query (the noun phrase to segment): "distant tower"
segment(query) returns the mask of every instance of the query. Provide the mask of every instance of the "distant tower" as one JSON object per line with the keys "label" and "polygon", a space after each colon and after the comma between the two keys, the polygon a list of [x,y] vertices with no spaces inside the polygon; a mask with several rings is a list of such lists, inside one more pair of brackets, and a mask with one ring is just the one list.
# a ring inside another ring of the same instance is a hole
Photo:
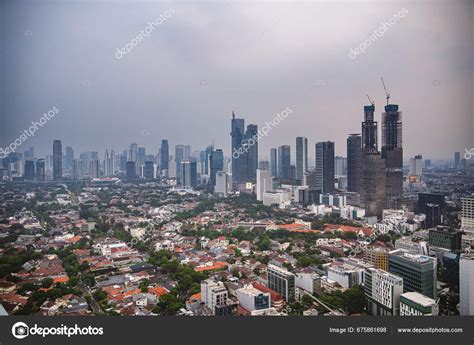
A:
{"label": "distant tower", "polygon": [[316,154],[315,158],[316,164],[316,188],[321,190],[323,194],[324,193],[332,193],[335,188],[335,143],[330,141],[325,142],[320,142],[316,143]]}
{"label": "distant tower", "polygon": [[271,148],[270,153],[270,159],[271,173],[274,177],[278,176],[277,159],[278,161],[277,149],[275,148]]}
{"label": "distant tower", "polygon": [[308,171],[308,142],[307,138],[303,137],[297,137],[296,140],[296,179],[302,181],[305,173]]}
{"label": "distant tower", "polygon": [[61,180],[63,176],[62,167],[62,158],[63,160],[62,151],[62,145],[61,140],[54,140],[53,145],[53,179],[56,181]]}
{"label": "distant tower", "polygon": [[245,123],[244,119],[240,119],[236,118],[235,114],[236,113],[232,112],[231,129],[231,144],[232,166],[232,179],[234,182],[238,182],[242,179],[239,173],[241,169],[240,167],[239,160],[240,156],[239,152],[239,148],[241,147],[244,137],[244,133]]}
{"label": "distant tower", "polygon": [[350,134],[347,140],[347,173],[348,191],[353,192],[357,192],[359,193],[362,187],[363,158],[362,145],[362,139],[360,134]]}
{"label": "distant tower", "polygon": [[278,164],[277,162],[278,170],[278,177],[281,179],[286,180],[290,179],[291,169],[290,167],[291,163],[291,157],[290,146],[288,145],[281,145],[278,149]]}
{"label": "distant tower", "polygon": [[160,167],[161,171],[166,170],[166,172],[169,168],[169,149],[168,140],[162,140],[161,142],[161,146]]}

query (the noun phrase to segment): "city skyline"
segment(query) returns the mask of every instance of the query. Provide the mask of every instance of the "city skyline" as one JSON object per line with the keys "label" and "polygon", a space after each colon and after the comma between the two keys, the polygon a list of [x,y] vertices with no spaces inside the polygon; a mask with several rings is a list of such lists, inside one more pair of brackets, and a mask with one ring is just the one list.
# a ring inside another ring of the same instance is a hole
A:
{"label": "city skyline", "polygon": [[[294,137],[307,137],[310,143],[330,140],[336,142],[336,155],[345,155],[344,145],[347,135],[360,130],[359,119],[367,102],[366,93],[375,100],[375,118],[380,124],[385,95],[379,76],[384,76],[394,104],[399,104],[404,114],[404,136],[405,158],[419,154],[432,159],[449,159],[453,152],[472,147],[473,122],[470,116],[472,86],[469,82],[469,43],[464,41],[462,33],[469,29],[468,2],[459,1],[456,6],[441,2],[434,5],[387,3],[376,7],[360,4],[358,9],[374,20],[358,20],[339,4],[279,4],[274,6],[237,4],[220,5],[211,3],[199,8],[177,4],[144,4],[128,14],[131,20],[115,31],[107,25],[107,40],[89,30],[101,30],[114,19],[100,4],[94,4],[94,14],[102,20],[92,25],[92,5],[86,3],[76,4],[77,13],[72,14],[64,4],[54,8],[65,22],[83,20],[80,33],[60,22],[50,24],[47,4],[38,8],[40,14],[29,20],[19,16],[25,3],[2,3],[11,15],[5,19],[7,50],[3,60],[7,68],[5,73],[3,117],[0,144],[3,148],[18,137],[18,133],[54,106],[60,112],[23,145],[34,146],[41,155],[49,153],[52,140],[61,139],[79,152],[112,149],[117,151],[133,142],[158,150],[162,139],[167,139],[172,147],[177,144],[189,144],[199,149],[213,142],[229,156],[228,121],[231,112],[260,128],[288,106],[293,109],[292,115],[259,142],[260,158],[269,158],[270,148],[288,144],[294,146]],[[121,46],[152,17],[150,13],[161,13],[171,6],[176,12],[129,54],[118,60],[114,58],[115,48]],[[347,57],[350,50],[404,6],[408,12],[405,17],[354,60]],[[62,43],[61,48],[46,57],[38,52],[46,44],[45,37],[53,43]],[[320,28],[333,30],[335,39],[318,33]],[[397,54],[385,54],[391,46],[402,47]],[[91,58],[85,53],[94,45],[100,46]],[[123,3],[117,10],[117,16],[130,8]],[[35,56],[35,60],[16,59],[18,55]],[[300,38],[308,34],[315,36],[311,42]],[[213,28],[218,25],[224,32],[215,34]],[[62,68],[68,69],[68,77],[63,77]],[[189,14],[195,14],[196,21],[189,21]],[[74,45],[68,42],[67,37],[74,37]],[[308,157],[314,156],[313,144]],[[406,37],[413,37],[413,42],[406,42]],[[30,87],[23,87],[28,79]]]}

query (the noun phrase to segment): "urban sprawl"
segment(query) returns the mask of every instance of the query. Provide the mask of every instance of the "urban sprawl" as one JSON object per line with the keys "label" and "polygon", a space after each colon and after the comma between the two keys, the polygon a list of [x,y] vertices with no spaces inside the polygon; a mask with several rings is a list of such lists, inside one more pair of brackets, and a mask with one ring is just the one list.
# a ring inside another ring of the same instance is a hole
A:
{"label": "urban sprawl", "polygon": [[192,151],[190,145],[176,145],[172,155],[168,140],[162,140],[157,155],[134,143],[121,153],[108,148],[100,161],[98,151],[75,154],[72,146],[63,147],[62,140],[54,140],[51,155],[36,158],[33,146],[22,152],[12,152],[0,161],[0,315],[174,315],[178,316],[405,315],[474,315],[474,185],[474,164],[455,152],[453,161],[432,161],[417,155],[404,162],[402,143],[402,116],[398,105],[390,104],[388,95],[378,128],[374,103],[364,107],[361,132],[347,136],[347,157],[335,156],[335,142],[315,142],[315,157],[310,157],[307,137],[296,137],[294,159],[290,144],[270,149],[270,160],[259,159],[258,128],[231,114],[231,155],[211,145],[203,150]]}

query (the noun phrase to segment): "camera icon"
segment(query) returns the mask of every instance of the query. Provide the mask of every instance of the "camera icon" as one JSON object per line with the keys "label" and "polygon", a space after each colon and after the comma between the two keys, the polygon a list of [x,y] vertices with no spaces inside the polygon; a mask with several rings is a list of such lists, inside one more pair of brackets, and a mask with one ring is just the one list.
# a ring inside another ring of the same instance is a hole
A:
{"label": "camera icon", "polygon": [[29,327],[23,322],[16,322],[12,327],[12,334],[15,338],[20,339],[22,339],[28,336],[29,334]]}

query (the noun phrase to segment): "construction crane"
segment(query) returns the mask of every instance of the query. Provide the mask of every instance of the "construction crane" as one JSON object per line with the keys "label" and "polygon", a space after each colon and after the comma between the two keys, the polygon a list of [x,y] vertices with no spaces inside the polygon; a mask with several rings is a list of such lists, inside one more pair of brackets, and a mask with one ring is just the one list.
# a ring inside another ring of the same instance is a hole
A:
{"label": "construction crane", "polygon": [[382,76],[381,79],[386,95],[387,105],[389,104],[390,93],[387,90]]}
{"label": "construction crane", "polygon": [[373,106],[375,106],[375,102],[371,99],[369,95],[367,93],[367,97],[369,101],[372,105]]}

